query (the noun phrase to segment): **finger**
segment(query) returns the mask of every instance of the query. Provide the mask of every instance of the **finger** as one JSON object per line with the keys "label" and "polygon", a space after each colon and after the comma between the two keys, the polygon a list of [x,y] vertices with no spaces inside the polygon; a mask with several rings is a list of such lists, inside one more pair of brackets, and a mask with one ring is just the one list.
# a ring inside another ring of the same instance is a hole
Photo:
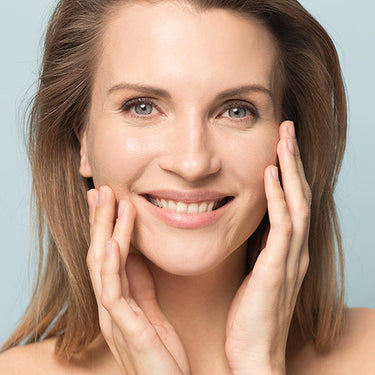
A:
{"label": "finger", "polygon": [[278,176],[278,168],[274,166],[270,166],[266,169],[264,178],[270,228],[267,239],[265,248],[261,253],[262,262],[266,262],[265,266],[270,267],[277,273],[282,272],[282,267],[286,262],[286,257],[289,249],[292,232],[292,225],[284,195]]}
{"label": "finger", "polygon": [[280,127],[280,139],[290,139],[292,142],[294,150],[294,154],[297,165],[297,170],[302,182],[303,191],[308,202],[311,202],[311,190],[306,178],[305,173],[304,167],[302,161],[300,152],[296,137],[294,123],[291,121],[285,121]]}
{"label": "finger", "polygon": [[120,273],[120,250],[116,240],[111,238],[106,241],[106,250],[104,259],[100,274],[101,276],[101,289],[100,304],[108,313],[112,321],[118,328],[122,334],[124,339],[136,346],[142,346],[146,345],[148,341],[154,339],[155,333],[150,323],[145,316],[143,312],[138,306],[134,300],[130,298],[126,299],[123,297]]}
{"label": "finger", "polygon": [[[283,161],[285,162],[285,168],[282,168],[282,173],[291,172],[288,174],[294,174],[296,179],[297,179],[296,175],[298,175],[300,179],[300,183],[302,187],[302,195],[305,199],[300,200],[302,206],[296,207],[298,212],[305,211],[305,214],[309,214],[309,210],[311,203],[311,189],[306,179],[305,173],[299,149],[295,135],[294,123],[290,121],[285,121],[280,127],[280,138],[286,142],[287,148],[284,143],[284,151],[283,153],[281,149],[281,154],[279,157],[285,156],[280,163]],[[287,151],[285,152],[288,149],[293,156],[292,159]],[[287,192],[286,193],[287,204],[289,198]],[[289,199],[293,202],[297,203],[296,199]],[[289,180],[285,180],[285,184],[288,184]],[[294,185],[298,188],[298,184]],[[293,180],[292,176],[291,183]],[[306,201],[307,203],[307,208],[306,205]]]}
{"label": "finger", "polygon": [[102,186],[99,191],[99,195],[96,207],[94,213],[93,223],[91,227],[91,240],[89,250],[87,256],[87,263],[95,294],[98,300],[101,293],[100,270],[104,259],[105,249],[105,241],[112,236],[115,208],[115,198],[111,189],[107,186]]}
{"label": "finger", "polygon": [[282,138],[279,143],[277,149],[283,181],[283,186],[285,198],[293,225],[293,237],[296,243],[296,247],[300,248],[304,240],[310,211],[309,203],[305,195],[304,188],[304,183],[298,169],[297,161],[295,155],[295,149],[293,140]]}
{"label": "finger", "polygon": [[95,208],[98,200],[98,196],[99,194],[98,190],[94,189],[90,189],[87,193],[87,199],[89,207],[89,218],[90,230],[91,232],[91,227],[93,224],[95,212]]}
{"label": "finger", "polygon": [[[266,246],[261,252],[252,270],[251,276],[241,292],[241,302],[233,313],[232,325],[239,325],[238,329],[246,331],[246,326],[243,326],[243,322],[247,322],[249,311],[253,313],[256,318],[261,317],[270,321],[274,320],[275,309],[279,304],[279,300],[283,299],[286,273],[286,264],[292,233],[292,225],[284,195],[278,176],[278,168],[275,166],[270,166],[265,169],[264,179],[270,227],[266,242]],[[259,332],[255,334],[264,335],[261,331],[265,329],[259,327]]]}
{"label": "finger", "polygon": [[[121,286],[120,269],[120,250],[117,241],[112,238],[106,241],[106,253],[101,272],[102,291],[101,300],[102,305],[109,313],[113,321],[120,330],[124,338],[128,345],[128,349],[137,355],[137,357],[147,354],[144,360],[151,363],[156,359],[158,364],[161,355],[166,356],[167,352],[157,332],[145,314],[136,301],[130,298],[127,300],[123,298]],[[139,298],[140,288],[146,287],[146,296],[150,290],[148,276],[138,279],[141,285],[136,287],[137,291],[137,295]],[[138,266],[136,271],[141,271]],[[141,272],[145,272],[144,268]]]}
{"label": "finger", "polygon": [[[157,300],[154,282],[150,272],[141,256],[137,254],[130,254],[126,263],[126,272],[129,282],[130,292],[136,303],[145,314],[151,323],[157,331],[163,326],[167,329],[167,319],[161,311]],[[162,336],[163,332],[161,332]]]}
{"label": "finger", "polygon": [[[293,225],[293,236],[291,242],[291,247],[288,256],[287,275],[287,279],[294,282],[297,278],[297,285],[301,281],[307,269],[305,260],[308,259],[308,241],[310,217],[310,212],[311,192],[306,180],[298,147],[295,137],[294,127],[292,122],[285,122],[280,131],[281,140],[278,146],[278,152],[280,164],[282,171],[284,192]],[[294,294],[299,290],[299,286],[294,292]]]}
{"label": "finger", "polygon": [[142,310],[153,325],[159,327],[165,326],[163,328],[171,327],[168,323],[167,319],[160,309],[156,294],[155,285],[151,274],[142,256],[137,254],[130,254],[126,263],[126,272],[129,282],[130,292],[136,303]]}
{"label": "finger", "polygon": [[185,350],[180,340],[176,340],[177,333],[160,308],[156,294],[155,285],[151,274],[142,256],[137,254],[129,254],[126,264],[126,273],[128,276],[131,294],[137,304],[144,313],[156,331],[158,335],[168,351],[182,368],[189,368],[188,363],[184,364]]}
{"label": "finger", "polygon": [[[110,314],[117,321],[121,322],[126,320],[126,313],[128,318],[134,318],[135,316],[134,312],[126,302],[123,297],[120,276],[120,260],[119,247],[117,243],[118,242],[111,238],[106,241],[105,248],[105,255],[101,269],[100,275],[101,277],[101,289],[102,289],[100,301],[102,305]],[[122,322],[119,327],[123,328]]]}
{"label": "finger", "polygon": [[131,201],[127,201],[121,200],[119,204],[118,215],[114,229],[112,237],[116,240],[119,245],[120,249],[120,270],[124,270],[126,261],[129,251],[131,238],[136,214],[136,210],[134,206]]}

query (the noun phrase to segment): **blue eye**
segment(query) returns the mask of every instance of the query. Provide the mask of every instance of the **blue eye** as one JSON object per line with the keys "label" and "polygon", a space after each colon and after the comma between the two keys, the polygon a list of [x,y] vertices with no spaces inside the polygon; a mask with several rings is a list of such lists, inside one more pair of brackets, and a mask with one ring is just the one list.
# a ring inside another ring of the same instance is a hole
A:
{"label": "blue eye", "polygon": [[120,107],[121,112],[130,112],[130,111],[134,106],[134,111],[136,115],[132,115],[134,116],[132,117],[138,117],[137,114],[140,117],[150,117],[148,116],[152,114],[154,108],[158,108],[155,104],[151,99],[147,98],[136,98],[131,100],[130,100],[123,104],[121,108]]}
{"label": "blue eye", "polygon": [[152,110],[153,108],[151,104],[146,104],[142,103],[144,104],[137,104],[134,106],[135,110],[136,113],[142,115],[148,115],[152,113]]}
{"label": "blue eye", "polygon": [[247,110],[243,108],[239,107],[233,107],[228,110],[228,113],[230,117],[239,118],[245,117],[247,113]]}
{"label": "blue eye", "polygon": [[221,113],[221,116],[233,120],[245,121],[252,120],[259,118],[259,114],[255,106],[254,107],[251,103],[245,102],[231,102],[230,105],[225,108],[224,112]]}

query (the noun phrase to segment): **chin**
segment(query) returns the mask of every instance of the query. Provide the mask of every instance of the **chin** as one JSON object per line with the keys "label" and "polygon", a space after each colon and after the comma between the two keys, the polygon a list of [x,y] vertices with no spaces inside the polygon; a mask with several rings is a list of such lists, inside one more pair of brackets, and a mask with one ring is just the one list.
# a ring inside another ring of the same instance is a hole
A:
{"label": "chin", "polygon": [[240,237],[235,241],[230,241],[227,236],[223,235],[207,236],[192,235],[192,233],[184,233],[179,236],[151,236],[136,230],[132,240],[133,246],[154,265],[168,273],[180,276],[197,276],[205,274],[214,269],[221,264],[247,240],[247,236]]}

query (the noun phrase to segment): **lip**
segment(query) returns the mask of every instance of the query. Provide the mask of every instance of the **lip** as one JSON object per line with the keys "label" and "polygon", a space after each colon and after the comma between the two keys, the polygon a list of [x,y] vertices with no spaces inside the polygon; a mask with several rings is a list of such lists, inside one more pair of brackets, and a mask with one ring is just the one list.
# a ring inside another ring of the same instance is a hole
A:
{"label": "lip", "polygon": [[187,214],[177,213],[174,211],[161,208],[156,206],[147,200],[147,195],[170,200],[181,201],[187,203],[198,203],[204,201],[210,201],[219,200],[229,196],[227,195],[213,191],[197,192],[189,192],[189,193],[167,190],[161,191],[153,191],[140,195],[143,201],[153,214],[169,225],[177,228],[188,229],[198,229],[210,225],[220,218],[226,211],[228,207],[234,199],[234,197],[224,205],[212,211],[194,214]]}

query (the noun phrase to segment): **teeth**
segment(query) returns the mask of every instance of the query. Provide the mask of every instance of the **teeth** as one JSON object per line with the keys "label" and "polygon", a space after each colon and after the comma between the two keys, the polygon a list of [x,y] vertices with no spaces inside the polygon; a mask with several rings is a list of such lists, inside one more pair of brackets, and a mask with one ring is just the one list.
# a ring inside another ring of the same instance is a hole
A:
{"label": "teeth", "polygon": [[187,213],[190,214],[194,214],[198,213],[198,204],[196,203],[192,203],[194,204],[189,204],[187,208]]}
{"label": "teeth", "polygon": [[178,202],[177,204],[176,211],[178,213],[186,213],[187,211],[187,204],[186,204],[182,202]]}
{"label": "teeth", "polygon": [[162,206],[162,208],[168,209],[174,211],[176,211],[176,203],[173,201],[170,201],[166,202],[167,204]]}
{"label": "teeth", "polygon": [[204,202],[200,204],[198,212],[200,213],[202,212],[206,212],[207,210],[207,206],[208,206],[206,202]]}
{"label": "teeth", "polygon": [[188,204],[183,202],[176,202],[171,200],[167,200],[148,197],[149,201],[156,206],[162,208],[169,210],[175,211],[176,213],[189,214],[194,214],[212,211],[215,206],[218,202],[213,201],[209,202],[195,203]]}

